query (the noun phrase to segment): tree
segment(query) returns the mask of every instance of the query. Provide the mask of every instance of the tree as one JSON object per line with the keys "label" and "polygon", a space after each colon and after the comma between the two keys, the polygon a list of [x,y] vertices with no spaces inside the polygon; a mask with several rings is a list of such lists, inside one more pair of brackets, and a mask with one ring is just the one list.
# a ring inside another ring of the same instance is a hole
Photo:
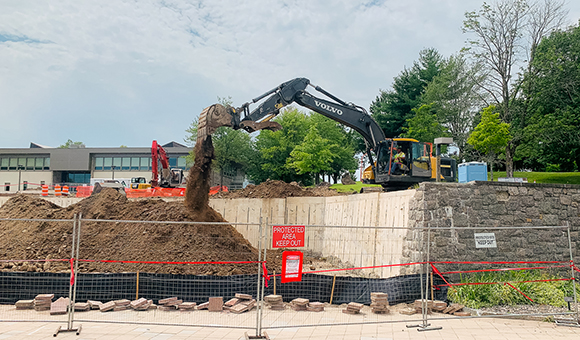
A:
{"label": "tree", "polygon": [[419,54],[419,60],[414,62],[412,69],[405,68],[398,76],[394,78],[393,89],[389,91],[380,90],[380,93],[370,107],[371,114],[384,131],[387,137],[394,137],[398,136],[403,132],[403,128],[407,126],[407,120],[413,117],[412,109],[421,104],[421,95],[428,84],[440,72],[443,58],[435,48],[422,50]]}
{"label": "tree", "polygon": [[57,148],[74,148],[85,147],[85,145],[83,142],[77,141],[73,141],[70,139],[68,139],[66,143],[62,145],[61,145]]}
{"label": "tree", "polygon": [[[334,183],[337,183],[342,174],[347,171],[356,170],[359,162],[354,157],[357,140],[353,139],[353,134],[349,132],[345,126],[336,121],[314,112],[310,112],[309,124],[317,127],[318,132],[322,138],[329,141],[328,147],[333,156],[330,165],[330,170],[324,171],[333,177]],[[353,133],[360,136],[356,131]]]}
{"label": "tree", "polygon": [[477,113],[484,103],[485,96],[477,85],[483,80],[481,75],[478,74],[476,65],[469,65],[463,54],[458,54],[450,57],[444,61],[442,69],[439,75],[435,76],[426,88],[422,98],[423,104],[431,104],[439,123],[446,128],[459,150],[459,157],[462,158],[464,153],[468,137],[474,127],[474,123]]}
{"label": "tree", "polygon": [[[500,0],[492,5],[484,3],[479,11],[467,12],[465,16],[463,32],[475,34],[475,39],[468,39],[469,47],[464,50],[483,66],[484,80],[480,85],[494,100],[500,108],[500,119],[505,122],[510,123],[516,120],[513,114],[518,112],[526,114],[526,110],[511,110],[522,83],[514,82],[513,72],[515,67],[527,50],[533,52],[534,42],[556,28],[550,23],[557,23],[559,18],[566,15],[559,6],[560,10],[543,10],[549,8],[556,8],[559,1],[545,0],[543,5],[535,3],[530,6],[526,0]],[[519,139],[517,138],[508,142],[505,152],[507,177],[513,177],[513,158]],[[512,125],[516,128],[521,127],[522,123]]]}
{"label": "tree", "polygon": [[528,109],[531,113],[530,122],[525,131],[526,141],[517,151],[534,160],[542,169],[549,164],[558,164],[563,171],[572,171],[580,167],[580,72],[578,56],[580,55],[580,26],[576,26],[564,31],[553,32],[538,45],[530,70],[525,76],[526,85],[525,90]]}
{"label": "tree", "polygon": [[312,179],[310,174],[298,174],[296,170],[287,163],[287,160],[296,146],[301,144],[304,140],[308,131],[309,125],[306,116],[295,108],[288,108],[278,115],[274,120],[282,126],[282,129],[277,131],[261,130],[259,134],[256,138],[256,149],[259,154],[254,160],[252,169],[250,174],[252,179],[257,182],[262,182],[268,179],[274,179],[289,182],[296,181],[308,185],[312,183]]}
{"label": "tree", "polygon": [[[291,167],[297,170],[298,174],[319,174],[325,171],[331,171],[331,164],[335,156],[330,150],[330,141],[321,137],[316,125],[312,125],[309,129],[304,141],[293,149],[290,154],[290,158],[287,160],[287,164]],[[317,185],[319,182],[319,176],[315,176],[315,181]]]}
{"label": "tree", "polygon": [[468,139],[468,143],[485,156],[485,160],[490,164],[491,175],[491,179],[493,182],[493,167],[498,155],[505,147],[508,142],[511,138],[509,131],[509,124],[500,121],[500,113],[493,113],[497,109],[493,104],[483,109],[481,121],[476,127]]}
{"label": "tree", "polygon": [[447,129],[439,123],[437,116],[432,107],[432,105],[422,105],[422,106],[412,110],[415,114],[412,118],[408,120],[408,128],[404,128],[405,132],[404,137],[413,138],[423,142],[428,142],[433,143],[435,138],[449,136]]}

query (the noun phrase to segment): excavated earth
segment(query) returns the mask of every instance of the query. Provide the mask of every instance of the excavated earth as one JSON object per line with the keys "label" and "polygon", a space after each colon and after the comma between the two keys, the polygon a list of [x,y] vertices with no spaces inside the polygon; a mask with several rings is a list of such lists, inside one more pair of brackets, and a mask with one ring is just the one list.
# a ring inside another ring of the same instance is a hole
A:
{"label": "excavated earth", "polygon": [[257,185],[248,185],[246,188],[229,192],[221,192],[212,197],[219,198],[275,198],[298,197],[326,197],[331,196],[344,195],[343,193],[339,193],[335,190],[329,188],[328,185],[321,185],[311,188],[306,188],[302,187],[296,183],[287,183],[277,180],[269,180]]}
{"label": "excavated earth", "polygon": [[[258,271],[258,264],[220,264],[214,262],[243,261],[258,261],[258,251],[229,224],[211,225],[196,223],[179,224],[166,222],[228,222],[208,205],[210,164],[213,158],[213,146],[209,137],[196,145],[196,164],[189,173],[186,202],[166,202],[160,199],[150,199],[131,201],[114,189],[106,188],[101,192],[66,208],[62,208],[38,197],[27,195],[17,195],[0,207],[0,219],[27,219],[15,221],[0,221],[0,271],[52,272],[70,272],[70,264],[73,230],[71,219],[76,215],[82,214],[82,223],[79,259],[89,261],[80,261],[79,272],[141,272],[183,274],[216,275],[253,274]],[[255,187],[260,196],[281,196],[285,191],[287,196],[304,196],[306,192],[299,187],[276,181],[270,181],[262,185]],[[268,251],[268,269],[280,272],[281,264],[281,250]],[[155,263],[157,262],[213,262],[209,264]],[[141,263],[121,263],[117,261],[133,261]],[[307,257],[304,263],[312,263],[312,259]]]}

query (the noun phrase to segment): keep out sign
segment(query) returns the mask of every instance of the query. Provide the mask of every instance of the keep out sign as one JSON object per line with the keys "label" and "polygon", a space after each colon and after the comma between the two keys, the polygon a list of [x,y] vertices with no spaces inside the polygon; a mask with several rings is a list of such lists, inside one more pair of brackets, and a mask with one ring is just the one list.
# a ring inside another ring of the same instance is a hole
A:
{"label": "keep out sign", "polygon": [[273,243],[272,247],[275,248],[302,247],[304,247],[305,231],[305,226],[273,226]]}

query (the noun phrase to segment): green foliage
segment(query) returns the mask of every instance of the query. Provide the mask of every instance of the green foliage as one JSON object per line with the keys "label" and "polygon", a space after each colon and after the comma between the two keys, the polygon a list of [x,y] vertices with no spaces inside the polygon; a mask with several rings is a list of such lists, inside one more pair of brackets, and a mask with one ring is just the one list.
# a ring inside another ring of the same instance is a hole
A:
{"label": "green foliage", "polygon": [[361,188],[366,187],[379,187],[382,185],[368,184],[363,184],[362,182],[358,181],[354,184],[350,185],[338,184],[334,184],[329,187],[339,192],[360,192]]}
{"label": "green foliage", "polygon": [[[526,178],[529,183],[542,183],[565,184],[575,184],[580,185],[580,172],[515,172],[514,177]],[[505,172],[496,172],[497,176],[502,177],[506,176]]]}
{"label": "green foliage", "polygon": [[530,123],[524,130],[524,144],[518,150],[522,158],[527,157],[534,168],[542,169],[545,164],[559,164],[562,171],[573,171],[580,162],[580,70],[578,58],[580,54],[580,26],[576,26],[564,31],[558,31],[543,39],[538,46],[530,71],[525,76],[526,86],[526,95],[529,99]]}
{"label": "green foliage", "polygon": [[547,164],[546,167],[546,172],[559,172],[560,170],[560,165],[558,164]]}
{"label": "green foliage", "polygon": [[453,55],[444,61],[440,74],[434,77],[427,87],[421,101],[425,104],[431,104],[434,112],[436,113],[438,122],[448,130],[451,137],[453,137],[454,143],[459,149],[459,157],[463,157],[465,150],[468,136],[476,125],[475,120],[477,116],[477,110],[480,108],[485,97],[478,85],[482,82],[484,77],[478,73],[479,69],[477,65],[470,65],[461,53],[457,55]]}
{"label": "green foliage", "polygon": [[435,138],[442,137],[446,137],[450,135],[445,127],[440,124],[436,115],[431,105],[423,105],[420,107],[412,110],[414,114],[413,118],[407,120],[408,124],[407,128],[402,128],[405,132],[404,137],[413,138],[423,142],[428,142],[433,143]]}
{"label": "green foliage", "polygon": [[322,172],[331,170],[330,164],[333,160],[334,156],[330,150],[330,143],[328,139],[322,139],[315,124],[310,128],[303,142],[291,151],[289,160],[287,158],[287,164],[291,167],[297,170],[298,174],[312,173],[317,174]]}
{"label": "green foliage", "polygon": [[[448,299],[456,303],[459,303],[471,308],[492,307],[490,306],[507,305],[542,304],[563,307],[566,305],[564,297],[569,296],[573,293],[571,281],[527,282],[515,283],[522,281],[545,280],[559,279],[559,277],[542,272],[538,270],[533,271],[482,272],[462,277],[461,283],[472,283],[481,282],[485,283],[500,282],[497,284],[486,284],[455,286],[456,290],[451,287],[448,291]],[[534,301],[533,303],[514,289],[504,282],[508,282]]]}
{"label": "green foliage", "polygon": [[282,129],[276,132],[262,130],[256,139],[256,149],[260,155],[255,159],[251,174],[251,178],[258,183],[268,179],[277,179],[289,182],[294,181],[301,182],[306,185],[312,184],[315,177],[319,174],[331,174],[336,181],[339,175],[347,170],[357,169],[357,161],[354,157],[354,142],[351,134],[346,131],[344,126],[330,119],[316,113],[306,115],[296,109],[287,109],[277,116],[275,121],[281,124]]}
{"label": "green foliage", "polygon": [[499,117],[499,113],[493,113],[496,107],[492,105],[483,110],[481,120],[468,139],[468,143],[474,146],[476,150],[488,156],[492,159],[504,148],[511,137],[509,131],[509,124],[500,121]]}
{"label": "green foliage", "polygon": [[419,60],[414,62],[413,67],[409,69],[405,68],[398,76],[394,78],[394,82],[390,91],[381,90],[376,99],[371,103],[370,110],[372,116],[384,131],[387,137],[395,137],[401,135],[404,127],[407,127],[407,120],[413,117],[412,109],[421,104],[421,96],[424,90],[427,86],[440,71],[442,66],[443,58],[435,48],[422,50],[419,54]]}
{"label": "green foliage", "polygon": [[58,146],[58,148],[64,148],[79,147],[84,147],[84,143],[79,141],[73,141],[70,139],[68,139],[66,143],[62,145]]}

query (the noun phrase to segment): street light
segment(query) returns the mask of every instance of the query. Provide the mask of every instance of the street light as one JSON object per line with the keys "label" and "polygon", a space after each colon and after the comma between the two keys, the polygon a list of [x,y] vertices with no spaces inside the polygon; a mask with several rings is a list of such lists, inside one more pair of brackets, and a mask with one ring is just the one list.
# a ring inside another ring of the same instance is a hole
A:
{"label": "street light", "polygon": [[24,166],[19,164],[17,166],[19,172],[18,187],[18,191],[16,192],[20,192],[21,176],[21,170],[25,169],[24,168]]}

